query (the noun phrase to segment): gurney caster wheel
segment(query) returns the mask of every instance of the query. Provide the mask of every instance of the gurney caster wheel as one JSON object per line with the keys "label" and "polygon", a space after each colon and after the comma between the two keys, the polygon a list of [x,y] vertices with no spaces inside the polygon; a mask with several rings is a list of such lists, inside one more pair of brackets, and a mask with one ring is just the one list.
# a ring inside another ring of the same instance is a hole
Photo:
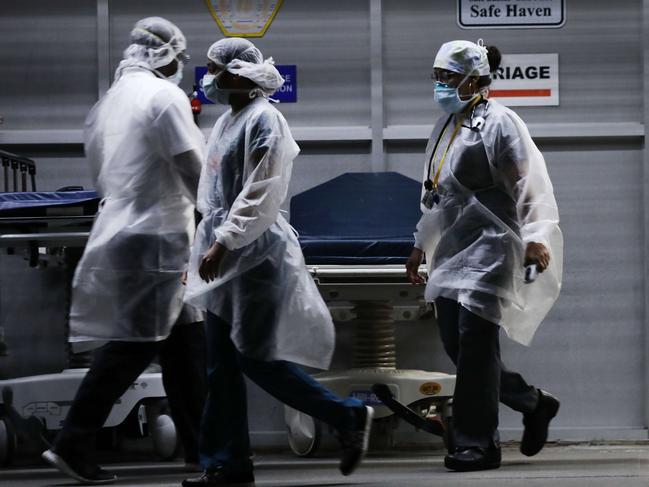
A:
{"label": "gurney caster wheel", "polygon": [[157,456],[164,461],[169,461],[174,459],[178,452],[179,444],[178,437],[175,425],[169,413],[166,401],[161,401],[153,405],[146,407],[146,412],[148,431],[153,443],[154,450]]}
{"label": "gurney caster wheel", "polygon": [[5,417],[0,417],[0,466],[4,467],[11,465],[17,444],[17,438],[13,427],[9,419]]}
{"label": "gurney caster wheel", "polygon": [[300,457],[309,457],[314,455],[319,447],[322,435],[322,427],[319,421],[301,412],[285,406],[285,420],[287,425],[289,446],[294,453]]}

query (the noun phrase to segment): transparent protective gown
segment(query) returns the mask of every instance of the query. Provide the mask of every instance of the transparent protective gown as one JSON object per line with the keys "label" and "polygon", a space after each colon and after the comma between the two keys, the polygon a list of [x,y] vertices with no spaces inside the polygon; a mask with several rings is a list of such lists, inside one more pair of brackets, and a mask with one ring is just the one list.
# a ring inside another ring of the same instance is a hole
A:
{"label": "transparent protective gown", "polygon": [[[561,286],[563,262],[563,240],[559,225],[559,216],[552,186],[543,157],[531,138],[525,124],[514,112],[494,100],[476,107],[475,117],[484,116],[484,126],[479,130],[462,127],[449,148],[440,176],[441,201],[431,209],[421,206],[422,215],[415,234],[415,246],[425,252],[429,274],[425,298],[431,302],[440,296],[455,300],[472,312],[503,327],[511,338],[525,345],[530,343],[540,323],[557,299]],[[527,242],[543,243],[550,251],[550,267],[531,284],[524,283],[524,253]],[[443,116],[436,124],[427,148],[424,180],[428,179],[428,162],[448,116]],[[441,139],[432,167],[437,168],[456,121],[454,116],[445,135]]]}
{"label": "transparent protective gown", "polygon": [[85,147],[99,194],[104,198],[74,278],[70,322],[72,342],[100,340],[154,341],[166,338],[183,307],[182,273],[186,270],[194,224],[193,205],[201,164],[181,165],[175,155],[191,152],[199,162],[204,160],[204,137],[193,122],[190,105],[185,94],[170,82],[157,78],[147,69],[134,67],[125,70],[103,98],[92,109],[86,121]]}
{"label": "transparent protective gown", "polygon": [[[209,311],[231,324],[231,338],[241,353],[257,360],[285,360],[322,369],[328,368],[334,348],[334,329],[330,314],[307,270],[299,244],[293,230],[280,213],[280,206],[286,196],[292,169],[292,162],[299,150],[282,115],[264,97],[257,97],[248,106],[236,113],[226,112],[216,123],[208,143],[208,157],[199,183],[198,208],[203,217],[197,231],[190,262],[186,301],[200,309]],[[219,278],[209,283],[200,280],[198,270],[202,257],[216,240],[229,249],[221,265]]]}

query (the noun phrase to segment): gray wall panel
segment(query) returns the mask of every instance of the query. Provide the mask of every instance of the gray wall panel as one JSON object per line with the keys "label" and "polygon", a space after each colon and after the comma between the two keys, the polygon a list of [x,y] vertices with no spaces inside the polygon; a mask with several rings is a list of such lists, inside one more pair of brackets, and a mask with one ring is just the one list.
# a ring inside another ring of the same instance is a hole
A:
{"label": "gray wall panel", "polygon": [[87,112],[97,99],[97,74],[96,11],[95,2],[78,0],[74,1],[7,0],[2,2],[2,13],[0,17],[0,56],[2,63],[0,82],[0,114],[6,119],[0,127],[5,130],[49,128],[81,128]]}
{"label": "gray wall panel", "polygon": [[[297,126],[369,125],[370,110],[369,75],[369,2],[337,0],[324,2],[312,0],[286,0],[265,36],[259,39],[251,39],[266,57],[272,56],[277,64],[297,64],[298,90],[298,103],[282,105],[282,110],[289,122]],[[186,92],[192,88],[193,67],[205,64],[207,47],[224,36],[203,2],[188,3],[179,10],[177,0],[164,0],[153,3],[147,0],[112,0],[110,4],[111,20],[111,66],[116,67],[126,46],[130,29],[139,18],[152,15],[161,15],[176,23],[187,36],[189,53],[192,57],[181,86]],[[211,126],[224,108],[216,106],[205,106],[201,126]]]}
{"label": "gray wall panel", "polygon": [[0,356],[0,380],[10,378],[58,372],[67,366],[67,350],[66,317],[68,301],[66,286],[66,271],[62,266],[43,269],[30,268],[22,253],[7,256],[4,251],[0,255],[0,324],[4,329],[7,348],[7,356]]}
{"label": "gray wall panel", "polygon": [[75,157],[66,156],[52,157],[38,157],[34,158],[38,168],[37,179],[37,189],[40,191],[54,191],[65,186],[82,186],[86,189],[93,189],[94,187],[86,160],[83,156]]}
{"label": "gray wall panel", "polygon": [[291,197],[347,172],[361,172],[369,170],[370,151],[369,143],[348,144],[341,147],[330,145],[303,143],[301,152],[294,162],[293,173],[285,206],[287,205]]}
{"label": "gray wall panel", "polygon": [[[641,2],[634,0],[621,0],[613,5],[606,0],[575,0],[567,2],[567,23],[560,29],[492,29],[462,30],[456,24],[456,1],[431,2],[426,0],[384,0],[384,81],[386,116],[386,125],[430,124],[440,112],[433,104],[433,91],[430,75],[435,55],[441,43],[455,39],[477,40],[482,37],[486,43],[498,46],[503,53],[559,53],[560,107],[517,108],[517,112],[529,123],[552,122],[589,122],[640,121],[642,117],[642,72],[640,35],[641,29]],[[614,81],[604,72],[619,73],[622,79]]]}

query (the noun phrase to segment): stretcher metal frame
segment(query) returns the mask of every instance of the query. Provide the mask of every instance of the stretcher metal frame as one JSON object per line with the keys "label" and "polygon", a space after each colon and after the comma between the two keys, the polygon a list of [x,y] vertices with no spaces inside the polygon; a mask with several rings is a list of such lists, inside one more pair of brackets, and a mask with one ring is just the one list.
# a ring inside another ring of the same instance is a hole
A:
{"label": "stretcher metal frame", "polygon": [[[49,441],[56,431],[60,430],[78,388],[88,369],[84,368],[70,368],[57,373],[37,375],[0,381],[2,396],[0,400],[0,466],[10,466],[20,443],[19,439],[38,445],[40,449],[50,448]],[[25,250],[30,267],[38,267],[45,255],[67,247],[84,248],[95,216],[78,216],[0,217],[0,248],[11,254]],[[160,371],[144,371],[113,407],[103,427],[114,427],[122,424],[130,417],[136,416],[140,435],[148,433],[153,442],[154,451],[162,460],[172,460],[178,452],[179,441],[174,427],[156,427],[160,425],[172,425]]]}
{"label": "stretcher metal frame", "polygon": [[[405,421],[419,430],[441,437],[446,445],[452,449],[452,435],[448,435],[452,420],[452,399],[455,386],[455,376],[438,372],[398,369],[395,336],[396,322],[412,321],[428,317],[431,313],[424,300],[424,285],[412,285],[407,281],[404,265],[310,265],[309,270],[330,310],[335,321],[343,325],[348,323],[354,327],[353,356],[353,368],[345,371],[333,371],[317,374],[316,379],[341,397],[354,396],[375,408],[375,420],[380,420],[392,417]],[[321,440],[322,428],[318,421],[289,407],[285,407],[285,418],[289,434],[289,445],[296,455],[306,457],[313,455],[317,450]],[[421,266],[420,275],[426,276],[425,266]]]}
{"label": "stretcher metal frame", "polygon": [[[2,150],[0,150],[0,159],[3,170],[3,192],[10,192],[10,179],[13,184],[13,192],[23,191],[24,192],[28,191],[28,185],[27,181],[28,175],[31,183],[31,191],[36,192],[36,165],[34,161],[25,157]],[[10,178],[9,174],[10,168],[13,176]],[[19,186],[18,180],[19,173],[21,181]]]}

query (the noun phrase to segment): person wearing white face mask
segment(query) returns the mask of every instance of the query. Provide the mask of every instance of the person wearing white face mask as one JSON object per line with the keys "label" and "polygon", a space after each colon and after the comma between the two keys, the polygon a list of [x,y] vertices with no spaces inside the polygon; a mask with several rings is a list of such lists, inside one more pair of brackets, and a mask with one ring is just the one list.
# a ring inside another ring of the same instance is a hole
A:
{"label": "person wearing white face mask", "polygon": [[83,380],[52,448],[43,453],[43,458],[64,473],[88,485],[114,482],[115,476],[101,469],[92,458],[95,434],[102,427],[114,404],[158,354],[162,368],[162,376],[172,415],[189,463],[198,463],[198,428],[205,394],[204,333],[200,311],[183,304],[182,276],[187,267],[190,243],[194,232],[194,207],[200,173],[204,160],[204,137],[194,123],[188,98],[177,86],[182,76],[183,63],[187,60],[185,36],[174,24],[160,17],[148,17],[137,22],[131,32],[129,45],[116,72],[114,83],[88,115],[85,128],[85,150],[97,190],[103,200],[73,282],[70,316],[70,342],[77,349],[101,342],[90,368]]}
{"label": "person wearing white face mask", "polygon": [[299,151],[284,116],[266,99],[284,83],[271,58],[264,61],[261,52],[246,39],[228,38],[217,42],[208,49],[208,74],[201,85],[208,98],[231,106],[217,121],[208,142],[208,156],[200,180],[197,207],[203,218],[197,230],[189,267],[186,301],[207,312],[206,325],[208,356],[208,397],[203,416],[200,451],[203,476],[184,480],[183,487],[251,486],[255,483],[248,434],[245,375],[270,394],[286,404],[330,425],[338,431],[342,449],[340,468],[342,474],[350,475],[360,463],[367,448],[374,410],[358,399],[337,397],[303,371],[297,364],[323,369],[329,366],[334,344],[334,329],[330,313],[306,267],[298,240],[290,226],[279,212],[287,193],[293,162]]}
{"label": "person wearing white face mask", "polygon": [[[491,73],[499,67],[501,53],[496,49],[466,41],[452,41],[442,45],[434,61],[435,100],[445,113],[435,125],[427,148],[421,197],[421,216],[415,235],[415,245],[406,265],[407,278],[413,283],[425,282],[418,272],[425,255],[428,268],[425,296],[427,301],[434,302],[442,340],[446,351],[457,367],[457,379],[453,405],[453,450],[444,458],[447,469],[462,471],[499,468],[501,459],[498,431],[498,400],[522,413],[525,428],[520,448],[523,455],[532,456],[539,452],[547,439],[549,423],[559,410],[559,401],[548,393],[531,386],[518,374],[505,369],[500,357],[499,331],[502,327],[511,338],[528,346],[537,328],[555,301],[561,289],[563,246],[557,207],[544,159],[532,140],[524,123],[513,111],[488,97]],[[526,283],[526,266],[541,273],[535,282]]]}

